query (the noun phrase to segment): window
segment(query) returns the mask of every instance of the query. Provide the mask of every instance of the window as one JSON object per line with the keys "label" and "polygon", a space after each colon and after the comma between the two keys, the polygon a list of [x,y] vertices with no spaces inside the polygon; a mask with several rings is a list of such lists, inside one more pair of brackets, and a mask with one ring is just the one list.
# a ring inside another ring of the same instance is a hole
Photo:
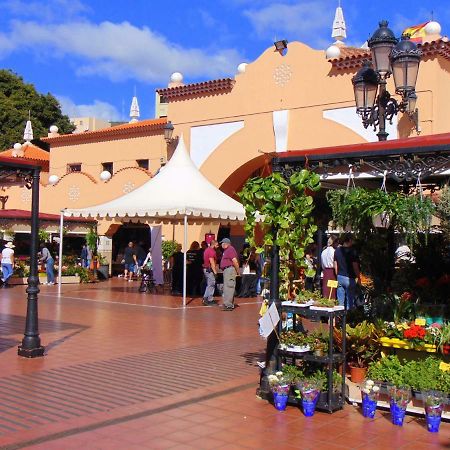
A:
{"label": "window", "polygon": [[106,162],[102,163],[102,169],[103,171],[107,171],[112,174],[113,174],[113,162]]}
{"label": "window", "polygon": [[138,159],[140,160],[136,160],[138,167],[148,170],[149,168],[149,160],[147,159]]}
{"label": "window", "polygon": [[71,164],[67,164],[67,173],[77,172],[81,172],[81,170],[82,164],[80,163],[69,163]]}

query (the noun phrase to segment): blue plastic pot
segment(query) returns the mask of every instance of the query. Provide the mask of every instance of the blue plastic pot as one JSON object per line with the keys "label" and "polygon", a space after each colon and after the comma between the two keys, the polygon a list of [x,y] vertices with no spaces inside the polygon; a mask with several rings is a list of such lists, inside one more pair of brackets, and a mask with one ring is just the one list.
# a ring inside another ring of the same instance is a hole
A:
{"label": "blue plastic pot", "polygon": [[317,399],[313,400],[314,401],[309,401],[302,399],[302,405],[304,414],[306,417],[310,417],[314,415],[317,402]]}
{"label": "blue plastic pot", "polygon": [[274,404],[275,408],[280,411],[284,411],[286,409],[288,400],[288,395],[279,394],[275,392],[273,394]]}
{"label": "blue plastic pot", "polygon": [[441,416],[439,415],[430,415],[426,414],[427,430],[430,432],[438,432],[439,430],[440,425],[441,421]]}
{"label": "blue plastic pot", "polygon": [[377,401],[375,400],[371,400],[369,396],[367,394],[363,394],[362,401],[362,409],[363,415],[364,417],[373,419],[375,416],[375,414],[377,406]]}
{"label": "blue plastic pot", "polygon": [[403,408],[391,401],[390,407],[391,413],[391,419],[393,424],[399,426],[403,426],[403,423],[406,412],[406,408]]}

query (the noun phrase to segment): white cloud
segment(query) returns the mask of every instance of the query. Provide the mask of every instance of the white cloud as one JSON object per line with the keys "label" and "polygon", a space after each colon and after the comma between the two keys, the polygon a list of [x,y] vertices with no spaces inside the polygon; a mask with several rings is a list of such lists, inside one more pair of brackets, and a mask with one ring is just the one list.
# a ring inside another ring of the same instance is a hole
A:
{"label": "white cloud", "polygon": [[333,5],[323,0],[317,1],[308,1],[299,3],[291,4],[280,2],[272,2],[268,5],[264,6],[259,9],[253,8],[244,10],[244,14],[250,21],[258,35],[262,37],[282,39],[287,37],[309,43],[316,46],[323,47],[325,31],[330,33],[336,5]]}
{"label": "white cloud", "polygon": [[2,39],[9,42],[9,48],[32,51],[41,57],[70,57],[79,75],[100,75],[115,81],[129,79],[135,79],[152,83],[165,83],[172,72],[179,71],[189,78],[228,76],[234,73],[235,67],[243,59],[235,49],[224,49],[209,53],[207,49],[185,48],[170,42],[164,37],[146,27],[140,28],[126,22],[119,23],[103,22],[99,24],[81,20],[62,24],[43,24],[32,21],[16,21],[12,21],[10,32],[0,36],[0,55],[2,50],[1,44]]}
{"label": "white cloud", "polygon": [[63,96],[56,96],[61,106],[62,112],[70,117],[94,117],[109,121],[119,121],[122,119],[120,114],[116,107],[109,103],[98,100],[94,100],[93,104],[77,105],[69,97]]}
{"label": "white cloud", "polygon": [[34,20],[38,18],[43,21],[52,22],[58,22],[79,16],[91,10],[79,0],[57,0],[35,1],[13,0],[5,0],[0,2],[0,8],[7,11],[12,15],[18,17],[32,17]]}

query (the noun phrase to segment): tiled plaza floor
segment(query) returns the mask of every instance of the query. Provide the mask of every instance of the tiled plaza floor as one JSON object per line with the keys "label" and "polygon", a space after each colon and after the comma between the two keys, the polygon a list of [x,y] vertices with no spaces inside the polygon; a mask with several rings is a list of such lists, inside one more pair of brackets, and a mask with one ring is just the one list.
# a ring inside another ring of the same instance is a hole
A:
{"label": "tiled plaza floor", "polygon": [[39,300],[40,334],[47,351],[46,357],[29,360],[17,357],[17,345],[22,337],[26,307],[25,289],[21,286],[0,290],[0,449],[199,449],[335,449],[365,448],[370,449],[410,448],[415,449],[450,448],[450,424],[444,423],[439,434],[428,433],[421,418],[408,417],[403,429],[391,425],[387,413],[378,412],[375,421],[364,419],[357,408],[350,405],[332,415],[317,413],[313,418],[305,418],[297,408],[289,406],[286,412],[277,412],[273,406],[255,396],[259,375],[256,363],[266,345],[257,334],[258,304],[256,299],[238,299],[240,307],[229,313],[214,307],[202,307],[199,299],[190,301],[186,309],[181,308],[181,297],[137,293],[137,284],[115,279],[93,285],[65,285],[59,298],[55,286],[42,286]]}

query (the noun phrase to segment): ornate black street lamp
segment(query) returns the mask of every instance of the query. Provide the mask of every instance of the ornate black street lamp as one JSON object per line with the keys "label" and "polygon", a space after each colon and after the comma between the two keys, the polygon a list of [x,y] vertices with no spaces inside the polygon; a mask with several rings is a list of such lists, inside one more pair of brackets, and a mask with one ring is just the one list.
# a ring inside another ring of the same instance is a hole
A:
{"label": "ornate black street lamp", "polygon": [[[402,36],[402,40],[398,41],[391,30],[387,27],[388,21],[381,21],[378,28],[368,42],[372,57],[372,62],[366,62],[352,79],[354,90],[357,112],[361,116],[364,127],[372,126],[379,129],[377,136],[380,141],[386,140],[388,135],[386,131],[386,120],[392,123],[392,117],[400,112],[406,112],[413,121],[418,132],[417,112],[415,105],[417,98],[415,90],[421,54],[415,43],[409,40],[409,36]],[[396,94],[401,95],[401,102],[393,98],[386,88],[387,80],[393,74]]]}

